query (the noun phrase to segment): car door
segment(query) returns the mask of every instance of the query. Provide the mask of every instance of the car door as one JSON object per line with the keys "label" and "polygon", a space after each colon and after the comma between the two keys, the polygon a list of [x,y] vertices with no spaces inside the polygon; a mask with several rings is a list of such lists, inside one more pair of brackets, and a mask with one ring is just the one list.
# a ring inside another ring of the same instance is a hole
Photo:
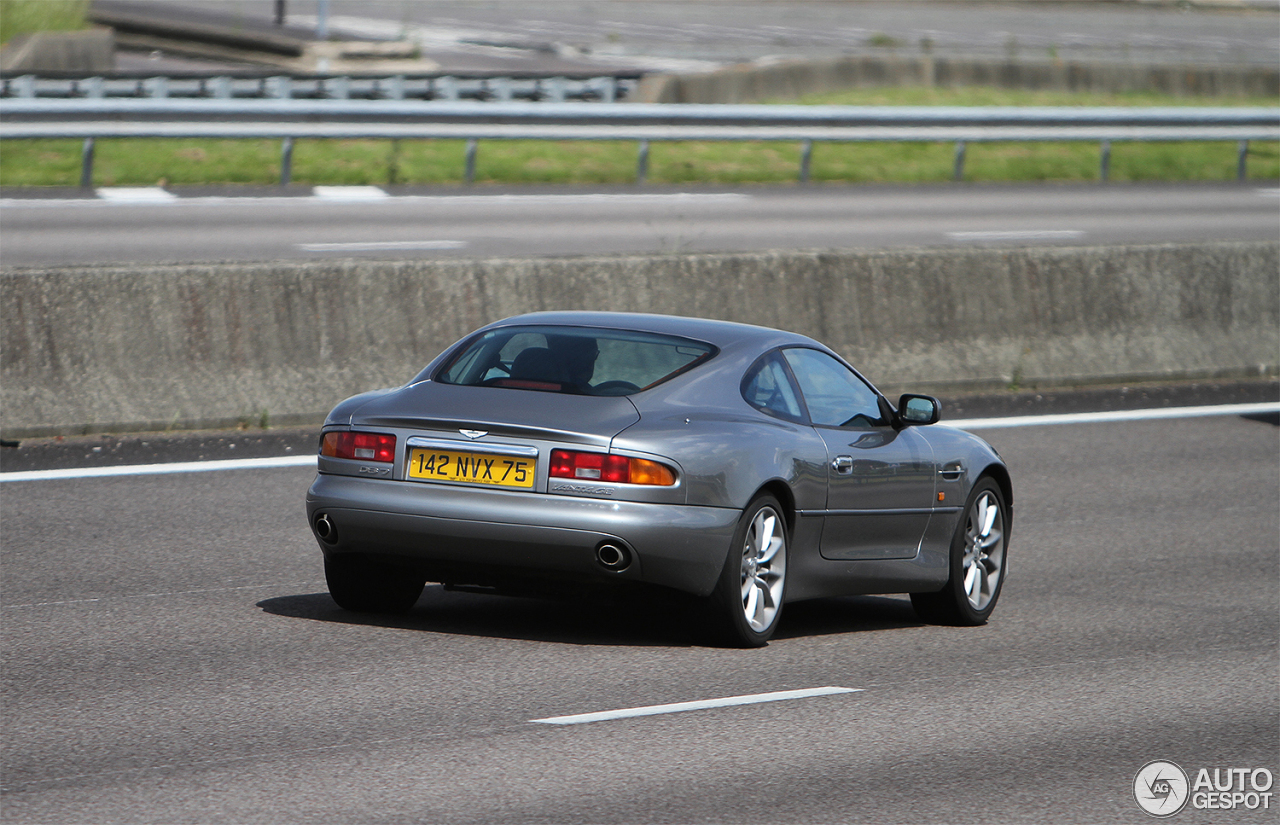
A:
{"label": "car door", "polygon": [[936,465],[928,442],[911,428],[896,429],[882,417],[877,393],[846,365],[823,351],[805,348],[789,348],[782,352],[798,384],[812,423],[827,446],[828,495],[821,541],[822,557],[841,560],[913,558],[916,554],[934,507]]}

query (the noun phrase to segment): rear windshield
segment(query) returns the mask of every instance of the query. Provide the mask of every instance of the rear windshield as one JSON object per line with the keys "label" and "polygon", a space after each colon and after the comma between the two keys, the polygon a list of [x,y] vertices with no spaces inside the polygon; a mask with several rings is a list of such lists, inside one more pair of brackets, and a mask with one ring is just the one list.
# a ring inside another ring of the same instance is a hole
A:
{"label": "rear windshield", "polygon": [[475,339],[439,373],[436,380],[447,384],[490,386],[528,390],[603,396],[629,395],[669,379],[714,356],[716,349],[708,344],[674,336],[618,330],[571,327],[522,326],[492,330]]}

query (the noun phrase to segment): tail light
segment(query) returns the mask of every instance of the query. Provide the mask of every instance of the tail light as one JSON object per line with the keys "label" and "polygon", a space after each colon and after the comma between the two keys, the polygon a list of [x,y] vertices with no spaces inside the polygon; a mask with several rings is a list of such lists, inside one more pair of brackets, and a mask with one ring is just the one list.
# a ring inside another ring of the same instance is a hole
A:
{"label": "tail light", "polygon": [[394,462],[396,439],[395,435],[344,431],[326,433],[322,438],[321,455],[338,458],[389,463]]}
{"label": "tail light", "polygon": [[602,453],[552,450],[549,471],[550,477],[582,480],[664,486],[673,486],[676,481],[675,471],[665,465],[649,460]]}

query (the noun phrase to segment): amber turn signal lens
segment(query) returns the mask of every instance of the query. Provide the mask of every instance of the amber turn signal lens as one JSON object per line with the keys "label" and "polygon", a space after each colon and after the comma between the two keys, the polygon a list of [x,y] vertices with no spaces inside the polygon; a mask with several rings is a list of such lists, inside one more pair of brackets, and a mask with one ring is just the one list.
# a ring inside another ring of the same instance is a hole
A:
{"label": "amber turn signal lens", "polygon": [[629,463],[630,477],[630,483],[663,486],[671,486],[675,484],[675,474],[671,469],[659,463],[643,459],[632,458]]}

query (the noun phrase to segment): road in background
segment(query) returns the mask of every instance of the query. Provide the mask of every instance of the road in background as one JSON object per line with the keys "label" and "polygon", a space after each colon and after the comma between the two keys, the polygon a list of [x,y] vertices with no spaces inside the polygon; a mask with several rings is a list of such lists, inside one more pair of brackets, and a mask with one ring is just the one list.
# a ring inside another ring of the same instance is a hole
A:
{"label": "road in background", "polygon": [[102,199],[9,198],[0,201],[1,261],[5,267],[121,262],[365,258],[549,256],[622,253],[733,252],[780,248],[879,248],[1000,244],[1113,244],[1275,239],[1280,211],[1280,190],[1255,186],[1190,184],[1105,186],[983,185],[742,188],[736,191],[620,190],[416,190],[425,194],[388,197],[384,189],[324,187],[325,196],[177,197],[162,190],[124,190],[130,198]]}
{"label": "road in background", "polygon": [[[954,55],[1008,59],[1051,59],[1118,62],[1273,66],[1280,52],[1275,0],[1255,0],[1224,8],[1208,4],[1138,3],[827,2],[822,0],[718,0],[699,2],[640,0],[541,0],[535,4],[518,0],[331,0],[328,4],[330,29],[340,35],[414,39],[423,45],[422,56],[438,63],[444,71],[548,69],[563,71],[575,66],[654,71],[698,71],[738,62],[784,58],[810,59],[851,54]],[[274,17],[274,0],[184,0],[164,3],[167,9],[217,14],[247,26],[262,26]],[[314,28],[318,5],[314,0],[287,0],[288,24]],[[139,5],[112,1],[103,6]]]}
{"label": "road in background", "polygon": [[[9,823],[158,822],[956,822],[1148,822],[1132,797],[1132,778],[1147,761],[1165,758],[1185,768],[1266,768],[1280,774],[1280,709],[1278,559],[1280,456],[1274,423],[1225,417],[984,431],[1012,467],[1016,488],[1010,578],[990,626],[966,629],[923,626],[902,598],[829,599],[790,606],[771,645],[751,652],[704,647],[680,605],[560,603],[428,590],[412,613],[396,620],[360,617],[338,610],[324,591],[318,550],[305,525],[301,500],[313,473],[300,469],[3,484],[3,819]],[[553,716],[819,687],[847,687],[862,692],[563,727],[531,722]],[[1274,811],[1199,812],[1187,808],[1178,821],[1274,822]]]}

